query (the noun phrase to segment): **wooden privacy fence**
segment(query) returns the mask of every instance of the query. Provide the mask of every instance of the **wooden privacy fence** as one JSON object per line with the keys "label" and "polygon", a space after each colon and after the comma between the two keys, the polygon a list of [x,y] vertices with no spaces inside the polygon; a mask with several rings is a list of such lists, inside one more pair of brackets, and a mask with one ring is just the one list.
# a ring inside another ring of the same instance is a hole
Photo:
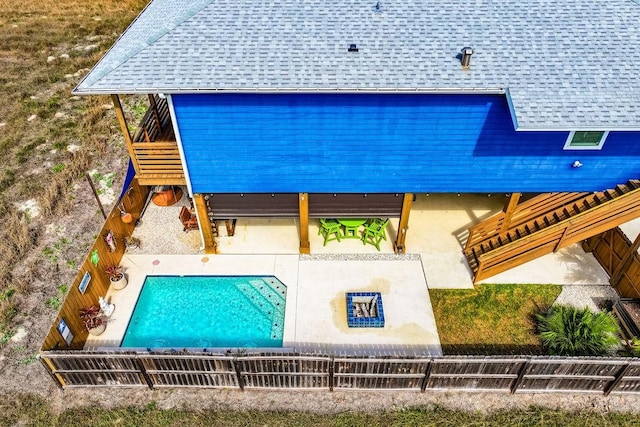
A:
{"label": "wooden privacy fence", "polygon": [[221,354],[180,352],[166,353],[140,352],[83,352],[43,351],[40,356],[41,363],[61,388],[77,387],[114,386],[159,388],[164,387],[181,387],[255,389],[379,390],[412,390],[424,392],[430,390],[464,390],[510,392],[585,392],[609,394],[614,393],[640,393],[640,359],[636,358],[497,357],[466,356],[411,358],[370,358],[291,354]]}
{"label": "wooden privacy fence", "polygon": [[[139,218],[149,192],[148,187],[140,186],[134,177],[123,196],[109,214],[96,240],[89,250],[72,284],[59,312],[42,345],[42,350],[59,349],[82,349],[86,341],[88,334],[79,315],[79,310],[87,306],[98,305],[99,297],[106,295],[110,282],[104,270],[111,265],[119,265],[125,250],[124,237],[131,236],[136,222]],[[108,232],[112,233],[116,245],[113,251],[105,241],[104,237]],[[121,209],[132,215],[132,220],[129,224],[121,221]],[[97,263],[92,262],[92,254],[97,255]]]}
{"label": "wooden privacy fence", "polygon": [[631,242],[620,228],[616,227],[603,233],[589,239],[583,243],[583,248],[587,251],[591,251],[596,259],[610,276],[610,283],[623,298],[640,298],[640,254],[638,254],[638,247],[640,244],[640,236],[638,236],[634,242]]}

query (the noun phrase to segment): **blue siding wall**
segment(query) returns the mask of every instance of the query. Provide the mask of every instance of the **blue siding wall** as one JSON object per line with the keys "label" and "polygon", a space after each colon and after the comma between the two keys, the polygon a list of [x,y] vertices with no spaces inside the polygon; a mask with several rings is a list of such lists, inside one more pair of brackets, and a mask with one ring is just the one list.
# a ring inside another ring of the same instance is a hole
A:
{"label": "blue siding wall", "polygon": [[[568,132],[515,132],[505,97],[500,95],[360,94],[197,94],[173,96],[178,125],[194,192],[244,193],[259,192],[309,192],[344,193],[355,192],[510,192],[593,191],[608,188],[634,177],[640,179],[640,132],[611,132],[602,151],[563,151]],[[576,159],[584,165],[580,168],[570,167]]]}

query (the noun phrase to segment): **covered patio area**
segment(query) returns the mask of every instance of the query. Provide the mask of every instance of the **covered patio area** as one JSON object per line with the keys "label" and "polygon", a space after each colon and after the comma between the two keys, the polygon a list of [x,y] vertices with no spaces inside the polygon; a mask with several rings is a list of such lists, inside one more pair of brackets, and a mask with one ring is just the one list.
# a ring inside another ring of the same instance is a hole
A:
{"label": "covered patio area", "polygon": [[[400,258],[412,256],[422,263],[422,273],[429,288],[473,288],[472,276],[462,251],[466,240],[469,227],[502,210],[508,198],[504,195],[468,194],[417,194],[410,213],[406,238],[406,255],[396,255]],[[299,255],[299,224],[296,218],[237,218],[234,236],[228,236],[224,221],[218,222],[217,253],[209,256],[262,254],[283,255]],[[608,276],[591,254],[586,253],[576,244],[485,280],[484,283],[608,284]],[[190,204],[185,196],[176,205],[164,207],[149,204],[133,235],[141,240],[141,248],[128,248],[127,254],[199,254],[203,251],[199,230],[184,232],[179,217],[181,206]],[[346,239],[330,241],[323,245],[324,239],[319,233],[319,220],[311,219],[309,225],[310,253],[314,256],[320,255],[345,259],[361,255],[383,255],[395,257],[393,243],[397,234],[399,218],[389,218],[387,229],[387,240],[381,240],[380,251],[370,244],[364,244],[360,239]]]}

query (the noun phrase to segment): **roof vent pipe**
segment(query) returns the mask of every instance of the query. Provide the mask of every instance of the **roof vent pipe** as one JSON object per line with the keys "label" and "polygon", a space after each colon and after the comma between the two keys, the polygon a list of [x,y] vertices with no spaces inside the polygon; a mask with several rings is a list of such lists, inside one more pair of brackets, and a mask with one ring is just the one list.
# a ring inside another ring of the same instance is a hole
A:
{"label": "roof vent pipe", "polygon": [[474,50],[470,47],[463,47],[461,51],[461,63],[464,68],[469,68],[470,64],[471,57],[474,52]]}
{"label": "roof vent pipe", "polygon": [[350,44],[348,48],[348,51],[351,52],[358,52],[358,49],[356,44]]}

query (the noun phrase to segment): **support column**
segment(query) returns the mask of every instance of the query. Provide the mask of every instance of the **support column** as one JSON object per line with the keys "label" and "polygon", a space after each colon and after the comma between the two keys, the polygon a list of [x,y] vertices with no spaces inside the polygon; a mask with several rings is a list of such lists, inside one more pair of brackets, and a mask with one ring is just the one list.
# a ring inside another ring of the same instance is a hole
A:
{"label": "support column", "polygon": [[308,193],[299,193],[299,213],[300,235],[300,239],[299,254],[310,254],[309,229],[309,220]]}
{"label": "support column", "polygon": [[521,193],[512,193],[507,203],[503,209],[504,216],[501,228],[499,232],[502,233],[508,230],[510,226],[512,218],[518,204],[518,202],[521,196]]}
{"label": "support column", "polygon": [[129,155],[134,165],[134,169],[138,174],[140,172],[140,168],[132,144],[132,140],[122,108],[118,94],[112,94],[111,98],[114,105],[116,116],[119,123],[125,140],[125,144],[129,153]]}
{"label": "support column", "polygon": [[[610,279],[610,284],[614,287],[618,285],[621,278],[623,274],[629,267],[632,261],[635,254],[640,247],[640,234],[639,234],[621,260],[619,265],[613,272]],[[613,238],[612,243],[610,251],[613,253]]]}
{"label": "support column", "polygon": [[409,216],[411,208],[414,195],[413,193],[405,193],[404,195],[401,214],[399,222],[397,235],[396,240],[394,243],[394,252],[398,254],[405,254],[405,240],[408,227]]}
{"label": "support column", "polygon": [[208,214],[206,203],[203,194],[194,194],[193,198],[199,223],[201,233],[203,240],[205,253],[210,254],[216,254],[216,244],[214,238],[212,226]]}

